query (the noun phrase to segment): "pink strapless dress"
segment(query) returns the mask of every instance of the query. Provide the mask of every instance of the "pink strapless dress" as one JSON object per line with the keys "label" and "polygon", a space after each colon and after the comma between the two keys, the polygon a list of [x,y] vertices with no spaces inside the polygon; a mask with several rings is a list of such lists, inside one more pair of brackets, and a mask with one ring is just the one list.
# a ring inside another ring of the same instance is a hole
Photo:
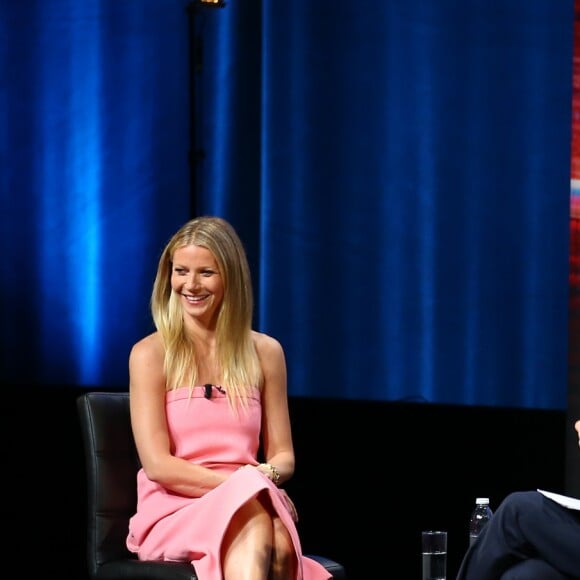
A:
{"label": "pink strapless dress", "polygon": [[209,398],[204,398],[204,387],[195,387],[190,395],[190,389],[186,387],[168,392],[166,396],[167,419],[175,455],[197,464],[231,474],[225,482],[198,499],[171,492],[149,480],[142,469],[137,473],[137,510],[130,520],[126,547],[143,560],[191,561],[200,580],[223,580],[220,553],[221,542],[232,516],[243,504],[263,490],[268,492],[273,506],[288,529],[294,545],[298,565],[295,580],[327,580],[332,577],[320,563],[303,555],[297,530],[278,488],[264,475],[254,468],[238,469],[241,465],[257,464],[261,419],[260,391],[255,388],[247,409],[240,409],[237,416],[230,410],[226,396],[214,387]]}

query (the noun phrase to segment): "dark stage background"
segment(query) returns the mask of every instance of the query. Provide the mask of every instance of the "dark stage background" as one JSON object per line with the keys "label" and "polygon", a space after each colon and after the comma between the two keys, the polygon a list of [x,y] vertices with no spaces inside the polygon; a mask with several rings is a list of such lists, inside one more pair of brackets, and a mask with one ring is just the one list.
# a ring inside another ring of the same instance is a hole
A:
{"label": "dark stage background", "polygon": [[127,356],[132,343],[152,330],[148,305],[158,255],[172,232],[192,215],[210,213],[229,218],[243,236],[255,277],[256,327],[277,337],[286,349],[298,469],[289,489],[299,505],[305,552],[319,552],[346,563],[352,580],[374,578],[373,563],[384,558],[385,538],[397,535],[394,567],[419,577],[418,533],[425,527],[442,527],[450,531],[450,569],[454,571],[467,544],[467,521],[476,495],[489,495],[495,508],[510,490],[541,487],[580,496],[580,459],[571,424],[580,414],[577,258],[574,171],[571,159],[577,85],[573,54],[576,23],[574,0],[505,0],[499,8],[486,0],[362,1],[227,2],[224,8],[193,11],[187,0],[0,0],[0,280],[0,367],[6,395],[4,430],[8,448],[9,498],[2,508],[10,539],[9,553],[34,560],[44,571],[84,578],[84,468],[74,400],[82,391],[127,389]]}
{"label": "dark stage background", "polygon": [[256,327],[281,339],[287,353],[290,393],[296,396],[565,410],[567,393],[573,2],[508,0],[497,10],[484,0],[452,0],[264,3],[254,0],[189,13],[185,0],[4,1],[1,5],[0,159],[2,164],[0,222],[2,301],[0,365],[11,384],[102,386],[126,385],[129,346],[151,330],[148,302],[158,254],[172,232],[193,214],[214,213],[232,220],[246,244],[256,280]]}

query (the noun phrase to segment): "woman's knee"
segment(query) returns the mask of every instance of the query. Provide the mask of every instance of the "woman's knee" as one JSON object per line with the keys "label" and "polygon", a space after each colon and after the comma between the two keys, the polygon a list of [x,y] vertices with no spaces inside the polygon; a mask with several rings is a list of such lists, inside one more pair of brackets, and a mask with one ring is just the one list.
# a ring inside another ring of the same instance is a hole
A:
{"label": "woman's knee", "polygon": [[256,499],[251,499],[240,507],[231,518],[226,535],[225,541],[227,542],[235,538],[244,537],[261,537],[270,545],[273,540],[273,529],[270,515],[261,502]]}

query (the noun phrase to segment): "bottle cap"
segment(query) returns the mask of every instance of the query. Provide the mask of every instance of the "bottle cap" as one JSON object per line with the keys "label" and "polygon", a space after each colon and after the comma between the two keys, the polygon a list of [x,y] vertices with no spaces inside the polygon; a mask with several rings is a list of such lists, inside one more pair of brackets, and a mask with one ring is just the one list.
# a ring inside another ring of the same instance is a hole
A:
{"label": "bottle cap", "polygon": [[476,498],[476,504],[480,505],[483,504],[489,504],[489,498],[483,497],[480,497]]}

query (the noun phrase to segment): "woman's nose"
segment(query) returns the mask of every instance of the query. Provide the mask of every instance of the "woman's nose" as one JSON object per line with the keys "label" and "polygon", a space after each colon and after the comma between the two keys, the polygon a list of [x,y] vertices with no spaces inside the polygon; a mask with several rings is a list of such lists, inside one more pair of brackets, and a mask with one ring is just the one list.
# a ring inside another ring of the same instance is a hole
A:
{"label": "woman's nose", "polygon": [[188,289],[192,289],[196,288],[199,284],[199,281],[197,277],[198,276],[192,275],[187,278],[186,282],[186,286]]}

